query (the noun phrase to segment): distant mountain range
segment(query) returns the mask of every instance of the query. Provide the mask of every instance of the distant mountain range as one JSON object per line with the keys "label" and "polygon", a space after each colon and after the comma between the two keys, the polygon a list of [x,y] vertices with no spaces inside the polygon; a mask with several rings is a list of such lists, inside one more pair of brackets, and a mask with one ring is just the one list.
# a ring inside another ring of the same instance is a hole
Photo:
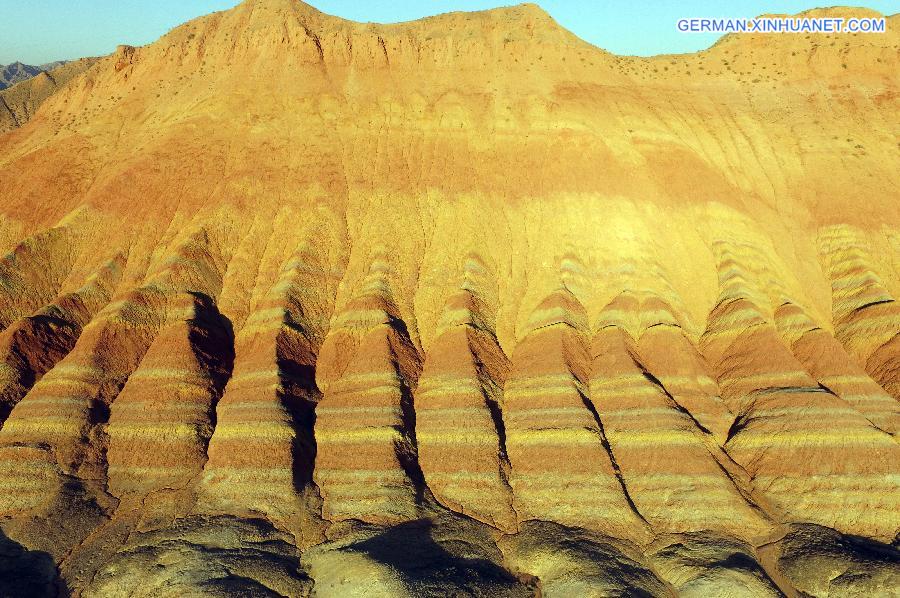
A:
{"label": "distant mountain range", "polygon": [[43,102],[71,79],[91,67],[98,60],[95,58],[84,58],[71,61],[60,61],[37,66],[26,65],[18,62],[10,65],[0,66],[0,73],[2,77],[0,85],[0,133],[19,127],[29,120]]}
{"label": "distant mountain range", "polygon": [[42,72],[46,72],[54,69],[66,63],[68,61],[57,61],[35,66],[22,63],[18,61],[8,65],[0,65],[0,90],[5,89],[20,82],[31,78]]}

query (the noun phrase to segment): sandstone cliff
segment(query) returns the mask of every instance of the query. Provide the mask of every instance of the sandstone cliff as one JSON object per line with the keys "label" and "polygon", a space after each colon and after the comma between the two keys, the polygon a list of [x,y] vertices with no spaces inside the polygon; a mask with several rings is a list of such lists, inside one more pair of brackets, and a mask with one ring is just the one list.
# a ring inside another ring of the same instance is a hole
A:
{"label": "sandstone cliff", "polygon": [[885,35],[733,36],[698,54],[641,58],[615,56],[579,40],[534,4],[391,25],[360,24],[332,17],[294,0],[248,0],[233,9],[191,21],[144,48],[120,47],[49,97],[24,126],[0,135],[0,397],[0,555],[40,583],[87,595],[372,595],[798,595],[888,594],[898,589],[896,540],[900,524],[900,151],[898,17],[890,17]]}

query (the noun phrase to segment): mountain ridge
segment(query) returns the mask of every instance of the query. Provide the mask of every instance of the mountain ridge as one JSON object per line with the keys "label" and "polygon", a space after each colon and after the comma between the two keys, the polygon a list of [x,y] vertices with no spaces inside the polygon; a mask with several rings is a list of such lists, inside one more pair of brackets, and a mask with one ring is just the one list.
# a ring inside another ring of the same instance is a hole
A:
{"label": "mountain ridge", "polygon": [[695,55],[621,58],[581,41],[533,5],[391,25],[352,23],[289,0],[249,0],[233,9],[195,19],[144,47],[121,46],[53,93],[23,126],[0,135],[0,485],[0,544],[21,563],[53,563],[34,574],[79,595],[155,594],[406,595],[722,595],[744,588],[759,596],[888,593],[898,587],[900,376],[900,194],[897,35],[737,37]]}
{"label": "mountain ridge", "polygon": [[98,60],[94,58],[84,58],[72,61],[60,61],[56,63],[50,63],[41,67],[54,67],[50,69],[36,71],[33,76],[17,82],[9,87],[0,90],[0,133],[17,128],[27,122],[34,114],[42,103],[73,78],[85,71]]}

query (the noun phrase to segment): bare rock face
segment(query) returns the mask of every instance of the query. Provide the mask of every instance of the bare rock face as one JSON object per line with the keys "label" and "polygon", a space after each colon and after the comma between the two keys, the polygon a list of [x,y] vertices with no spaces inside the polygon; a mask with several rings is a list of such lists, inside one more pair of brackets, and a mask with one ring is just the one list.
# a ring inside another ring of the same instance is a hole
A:
{"label": "bare rock face", "polygon": [[653,563],[661,576],[672,584],[680,596],[729,596],[734,597],[781,596],[779,589],[756,560],[751,546],[729,537],[713,534],[684,534],[679,536],[661,538],[649,552]]}
{"label": "bare rock face", "polygon": [[798,591],[815,596],[888,595],[895,593],[900,581],[898,574],[900,562],[896,545],[889,545],[857,536],[845,536],[830,529],[808,524],[793,526],[790,532],[776,545],[775,550],[779,551],[778,568]]}
{"label": "bare rock face", "polygon": [[[70,63],[0,93],[0,363],[0,594],[6,595],[825,596],[896,594],[900,511],[900,196],[897,16],[882,35],[728,36],[707,51],[685,56],[617,57],[577,39],[534,4],[392,25],[360,24],[325,15],[295,0],[249,0],[232,9],[188,22],[147,47],[123,47],[94,63]],[[872,13],[836,8],[808,13],[846,17]]]}

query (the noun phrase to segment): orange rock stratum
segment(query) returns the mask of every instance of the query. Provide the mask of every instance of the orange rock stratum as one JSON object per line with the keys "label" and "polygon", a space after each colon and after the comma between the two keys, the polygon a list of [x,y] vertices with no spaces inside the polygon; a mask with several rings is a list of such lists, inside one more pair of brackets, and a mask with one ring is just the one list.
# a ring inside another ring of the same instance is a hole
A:
{"label": "orange rock stratum", "polygon": [[[900,16],[890,16],[885,34],[734,35],[697,54],[637,58],[612,55],[575,37],[534,4],[390,25],[361,24],[326,15],[296,0],[248,0],[233,9],[191,21],[144,48],[121,47],[52,93],[27,123],[0,135],[0,564],[0,595],[505,596],[883,596],[900,592]],[[871,10],[832,8],[808,15],[872,16]]]}

